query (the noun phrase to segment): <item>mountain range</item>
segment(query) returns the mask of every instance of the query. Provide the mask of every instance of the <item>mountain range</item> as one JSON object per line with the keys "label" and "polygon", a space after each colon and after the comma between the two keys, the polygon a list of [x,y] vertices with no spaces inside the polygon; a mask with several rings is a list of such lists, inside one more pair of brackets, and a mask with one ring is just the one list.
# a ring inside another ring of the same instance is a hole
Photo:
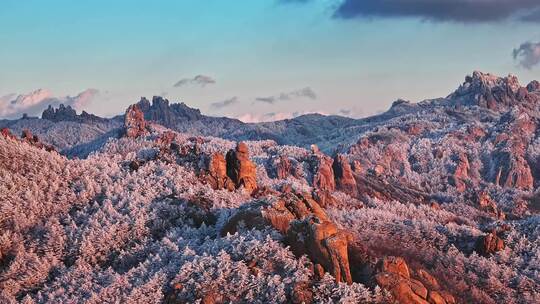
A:
{"label": "mountain range", "polygon": [[428,304],[479,303],[540,303],[540,82],[534,81],[523,87],[515,76],[500,77],[475,71],[449,96],[414,103],[398,99],[385,113],[361,119],[313,114],[276,122],[246,123],[232,118],[207,116],[183,103],[171,103],[162,97],[144,98],[128,107],[124,114],[105,119],[85,112],[78,114],[69,104],[46,108],[41,118],[28,117],[0,121],[0,272],[0,303],[106,303],[407,303]]}

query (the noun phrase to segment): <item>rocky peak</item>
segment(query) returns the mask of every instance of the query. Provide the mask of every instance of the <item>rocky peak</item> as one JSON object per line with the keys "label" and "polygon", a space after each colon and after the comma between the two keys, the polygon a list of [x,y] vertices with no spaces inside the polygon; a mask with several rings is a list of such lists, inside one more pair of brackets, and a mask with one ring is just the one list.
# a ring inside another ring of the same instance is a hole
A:
{"label": "rocky peak", "polygon": [[56,110],[52,105],[47,106],[49,107],[43,111],[42,115],[42,119],[50,120],[54,122],[67,121],[71,121],[87,123],[92,122],[102,122],[106,121],[106,119],[83,111],[80,115],[77,114],[75,109],[74,109],[69,105],[60,104]]}
{"label": "rocky peak", "polygon": [[349,162],[348,158],[341,154],[335,156],[333,163],[333,169],[335,176],[337,188],[338,189],[354,197],[358,194],[356,181],[353,175],[353,171]]}
{"label": "rocky peak", "polygon": [[529,94],[534,85],[529,89],[521,86],[516,76],[512,75],[505,77],[499,77],[492,74],[476,71],[471,75],[466,76],[465,81],[455,92],[448,96],[448,99],[453,100],[456,105],[475,105],[493,110],[497,110],[524,102],[534,102],[538,100],[538,96]]}
{"label": "rocky peak", "polygon": [[144,115],[140,108],[138,104],[136,104],[128,107],[127,111],[126,111],[124,124],[125,128],[125,133],[127,137],[134,138],[145,135],[147,131],[147,125],[145,120]]}
{"label": "rocky peak", "polygon": [[251,193],[257,188],[256,171],[256,167],[254,163],[249,159],[249,151],[247,146],[244,142],[239,142],[234,150],[228,151],[226,155],[226,162],[227,174],[230,178],[235,184],[237,188],[243,186],[245,190]]}
{"label": "rocky peak", "polygon": [[530,92],[535,92],[540,90],[540,82],[533,80],[527,86],[527,90]]}
{"label": "rocky peak", "polygon": [[168,100],[160,96],[154,96],[151,103],[147,98],[143,97],[141,99],[137,104],[142,112],[144,113],[144,118],[147,120],[153,121],[167,127],[174,127],[175,124],[181,121],[193,121],[201,119],[202,117],[200,110],[188,107],[185,103],[176,103],[170,104]]}

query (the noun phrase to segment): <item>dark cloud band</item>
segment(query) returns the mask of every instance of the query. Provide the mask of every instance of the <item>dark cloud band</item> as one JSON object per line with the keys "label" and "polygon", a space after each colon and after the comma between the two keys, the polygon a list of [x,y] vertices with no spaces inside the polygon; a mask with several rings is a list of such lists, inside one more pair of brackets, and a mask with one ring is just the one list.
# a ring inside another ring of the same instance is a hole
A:
{"label": "dark cloud band", "polygon": [[345,0],[338,5],[334,15],[335,18],[349,19],[356,18],[382,18],[411,17],[434,21],[462,22],[467,23],[492,22],[513,19],[525,21],[540,22],[540,3],[536,0],[421,0]]}

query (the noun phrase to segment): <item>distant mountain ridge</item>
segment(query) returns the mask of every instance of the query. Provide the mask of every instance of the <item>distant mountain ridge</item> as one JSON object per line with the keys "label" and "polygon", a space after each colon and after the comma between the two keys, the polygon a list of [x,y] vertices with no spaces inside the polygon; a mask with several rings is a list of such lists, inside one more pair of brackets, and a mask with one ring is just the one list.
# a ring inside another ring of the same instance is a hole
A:
{"label": "distant mountain ridge", "polygon": [[[516,105],[535,108],[540,100],[539,93],[540,85],[537,81],[533,81],[523,88],[515,76],[500,77],[476,71],[465,78],[465,82],[457,89],[445,98],[427,100],[417,103],[401,100],[395,101],[389,110],[381,114],[360,119],[356,119],[339,116],[328,116],[317,114],[304,115],[291,119],[270,122],[252,123],[245,123],[237,119],[202,115],[200,110],[190,107],[184,103],[171,103],[161,96],[154,96],[151,102],[143,96],[137,104],[144,114],[145,120],[158,124],[170,129],[195,135],[220,137],[231,140],[273,140],[282,145],[292,145],[304,147],[316,144],[325,152],[342,151],[355,143],[362,133],[385,124],[392,119],[406,115],[426,115],[439,111],[447,111],[447,115],[459,115],[455,110],[464,107],[478,107],[480,112],[484,109],[490,111],[503,112]],[[116,136],[123,124],[123,114],[110,118],[104,118],[84,112],[79,114],[70,106],[61,105],[56,109],[50,106],[43,112],[41,119],[0,120],[0,128],[7,127],[15,133],[19,133],[26,128],[60,150],[71,151],[78,151],[77,146],[86,145],[97,142],[104,143],[109,136]]]}

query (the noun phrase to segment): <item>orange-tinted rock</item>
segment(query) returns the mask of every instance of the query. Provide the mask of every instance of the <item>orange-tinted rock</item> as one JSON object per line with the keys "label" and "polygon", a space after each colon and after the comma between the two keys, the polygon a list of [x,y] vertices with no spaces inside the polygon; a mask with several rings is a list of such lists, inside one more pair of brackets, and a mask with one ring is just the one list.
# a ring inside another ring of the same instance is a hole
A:
{"label": "orange-tinted rock", "polygon": [[444,298],[439,292],[435,291],[430,291],[428,296],[428,300],[430,304],[446,304],[446,300]]}
{"label": "orange-tinted rock", "polygon": [[446,302],[446,304],[456,304],[456,301],[454,296],[448,292],[446,291],[439,291],[440,295],[443,297]]}
{"label": "orange-tinted rock", "polygon": [[450,179],[451,184],[455,187],[457,191],[462,192],[466,191],[466,187],[465,180],[469,179],[469,174],[470,166],[467,155],[464,153],[459,153],[457,156],[457,164],[453,175]]}
{"label": "orange-tinted rock", "polygon": [[50,145],[47,145],[41,142],[37,135],[33,135],[30,130],[26,129],[25,128],[22,132],[21,137],[22,140],[33,146],[41,149],[45,149],[45,150],[50,152],[52,151],[56,151],[54,147]]}
{"label": "orange-tinted rock", "polygon": [[125,135],[130,138],[135,138],[146,135],[147,131],[147,126],[146,122],[144,118],[144,114],[141,110],[137,104],[128,107],[128,108],[125,114],[124,124],[125,130]]}
{"label": "orange-tinted rock", "polygon": [[382,259],[379,263],[379,267],[381,272],[387,272],[396,274],[405,278],[410,278],[410,274],[408,266],[404,259],[400,257],[396,257],[390,256],[391,257],[386,257]]}
{"label": "orange-tinted rock", "polygon": [[476,251],[481,255],[487,256],[496,252],[503,250],[505,246],[504,241],[500,238],[493,231],[484,236],[482,236],[477,240],[476,247]]}
{"label": "orange-tinted rock", "polygon": [[27,129],[25,129],[22,131],[21,138],[22,139],[29,142],[34,143],[35,143],[39,141],[38,137],[33,135],[31,131]]}
{"label": "orange-tinted rock", "polygon": [[330,191],[324,190],[314,190],[312,194],[313,197],[318,204],[323,208],[329,207],[330,206],[337,206],[340,202],[332,195]]}
{"label": "orange-tinted rock", "polygon": [[16,139],[16,136],[12,134],[10,130],[7,128],[2,128],[0,131],[0,133],[3,137],[12,139]]}
{"label": "orange-tinted rock", "polygon": [[165,131],[156,138],[156,142],[160,145],[165,146],[171,146],[171,145],[175,138],[175,136],[174,132],[169,131]]}
{"label": "orange-tinted rock", "polygon": [[410,279],[409,281],[409,285],[414,293],[419,296],[423,299],[426,299],[428,294],[428,290],[424,285],[423,283],[419,281],[414,279]]}
{"label": "orange-tinted rock", "polygon": [[231,179],[227,175],[226,161],[224,157],[221,153],[216,152],[211,155],[208,162],[207,171],[208,171],[206,180],[214,190],[222,189],[226,189],[230,191],[234,190],[235,185]]}
{"label": "orange-tinted rock", "polygon": [[292,170],[292,165],[288,157],[283,155],[280,155],[275,165],[276,169],[276,177],[279,179],[284,179],[288,178],[291,174]]}
{"label": "orange-tinted rock", "polygon": [[477,126],[469,126],[467,129],[468,132],[472,139],[477,140],[484,137],[486,134],[486,132],[481,128]]}
{"label": "orange-tinted rock", "polygon": [[509,164],[506,167],[503,163],[500,168],[501,172],[500,177],[499,184],[505,187],[513,187],[523,189],[532,189],[534,181],[532,175],[531,170],[527,162],[524,157],[520,156],[511,159]]}
{"label": "orange-tinted rock", "polygon": [[231,150],[227,153],[226,158],[226,162],[227,174],[235,184],[237,188],[243,186],[245,190],[250,193],[257,188],[256,173],[256,167],[254,163],[249,159],[249,151],[247,145],[240,141],[237,145],[235,150]]}
{"label": "orange-tinted rock", "polygon": [[287,233],[286,239],[292,250],[297,256],[307,254],[313,262],[319,264],[327,271],[334,276],[337,282],[343,282],[352,283],[352,278],[350,272],[348,257],[348,237],[346,233],[339,230],[335,224],[327,220],[324,220],[312,215],[301,221],[293,221]]}
{"label": "orange-tinted rock", "polygon": [[322,208],[310,196],[296,193],[288,193],[272,200],[260,201],[242,208],[227,221],[220,234],[234,233],[241,222],[248,228],[263,228],[267,226],[271,226],[287,237],[286,242],[297,256],[306,255],[316,264],[320,264],[323,269],[333,275],[338,282],[352,283],[348,258],[348,251],[349,235],[332,223]]}
{"label": "orange-tinted rock", "polygon": [[438,290],[440,289],[440,286],[437,280],[429,273],[425,270],[423,269],[421,269],[417,271],[418,278],[424,283],[424,285],[431,289]]}
{"label": "orange-tinted rock", "polygon": [[335,191],[335,180],[333,168],[333,159],[325,155],[317,149],[312,150],[317,152],[313,154],[314,158],[315,167],[313,181],[313,186],[318,189],[331,191]]}
{"label": "orange-tinted rock", "polygon": [[[428,302],[421,296],[427,293],[425,289],[420,283],[416,281],[412,281],[397,274],[389,272],[382,272],[375,275],[375,280],[378,285],[387,290],[392,294],[397,303],[418,304],[428,304]],[[420,295],[415,292],[415,290],[419,292]]]}
{"label": "orange-tinted rock", "polygon": [[496,202],[492,200],[488,193],[484,191],[481,191],[477,196],[477,203],[481,210],[482,210],[492,215],[497,218],[503,219],[505,218],[505,214],[501,211],[499,211]]}
{"label": "orange-tinted rock", "polygon": [[337,189],[342,191],[352,196],[357,196],[358,192],[355,178],[354,178],[352,170],[347,158],[343,155],[339,154],[334,158],[333,165],[333,169],[336,181]]}
{"label": "orange-tinted rock", "polygon": [[357,174],[361,174],[365,172],[365,171],[362,165],[359,160],[354,160],[352,163],[352,168],[353,172]]}
{"label": "orange-tinted rock", "polygon": [[201,304],[216,304],[223,303],[223,296],[218,293],[218,292],[212,290],[207,292],[201,297]]}
{"label": "orange-tinted rock", "polygon": [[303,304],[301,303],[308,304],[313,303],[313,292],[312,292],[310,284],[308,282],[302,281],[303,282],[298,282],[294,284],[291,297],[291,303],[296,304]]}

